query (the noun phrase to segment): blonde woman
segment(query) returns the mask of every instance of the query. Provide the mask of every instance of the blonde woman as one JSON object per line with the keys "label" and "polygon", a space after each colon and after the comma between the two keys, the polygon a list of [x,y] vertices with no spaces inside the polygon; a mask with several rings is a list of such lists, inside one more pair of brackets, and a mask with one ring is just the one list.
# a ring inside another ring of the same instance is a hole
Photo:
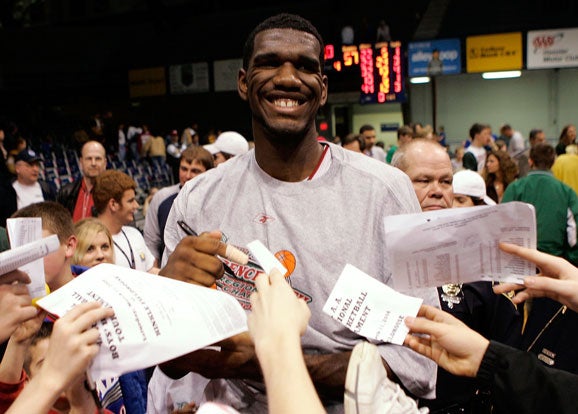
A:
{"label": "blonde woman", "polygon": [[85,218],[75,224],[75,231],[78,241],[77,247],[73,257],[72,263],[76,265],[91,267],[101,263],[114,263],[114,251],[112,238],[110,233],[106,226],[99,220],[95,218]]}

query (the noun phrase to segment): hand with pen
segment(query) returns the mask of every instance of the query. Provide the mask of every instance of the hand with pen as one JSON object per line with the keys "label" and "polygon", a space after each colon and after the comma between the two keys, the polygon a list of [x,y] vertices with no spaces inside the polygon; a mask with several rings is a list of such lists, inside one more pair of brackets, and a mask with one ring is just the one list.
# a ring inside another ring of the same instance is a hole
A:
{"label": "hand with pen", "polygon": [[[240,262],[244,259],[237,257],[238,253],[243,254],[243,253],[221,241],[221,232],[216,231],[204,233],[199,236],[183,222],[179,222],[180,227],[189,235],[179,242],[174,251],[168,258],[166,265],[159,271],[159,275],[186,282],[209,287],[213,286],[216,280],[222,277],[224,273],[224,265],[217,255],[224,257],[230,256],[232,251],[235,256],[232,260]],[[245,255],[245,264],[247,259]]]}
{"label": "hand with pen", "polygon": [[[165,266],[160,270],[159,275],[182,281],[207,287],[213,286],[217,280],[223,276],[225,265],[217,256],[221,256],[238,263],[247,264],[248,258],[245,254],[234,247],[222,242],[220,230],[198,234],[182,221],[178,221],[179,226],[188,236],[183,238],[169,257]],[[260,378],[260,373],[257,362],[253,343],[247,331],[224,340],[213,345],[220,347],[220,351],[209,349],[202,349],[160,365],[163,372],[170,377],[179,378],[191,371],[198,373],[208,378]]]}

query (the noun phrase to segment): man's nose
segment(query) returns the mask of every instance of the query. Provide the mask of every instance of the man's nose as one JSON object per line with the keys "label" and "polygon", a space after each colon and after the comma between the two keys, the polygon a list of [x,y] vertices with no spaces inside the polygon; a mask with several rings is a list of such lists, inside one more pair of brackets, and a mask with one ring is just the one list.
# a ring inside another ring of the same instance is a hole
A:
{"label": "man's nose", "polygon": [[275,78],[275,82],[280,85],[288,86],[293,87],[299,86],[300,81],[297,75],[297,70],[291,62],[286,62],[279,66],[277,70]]}
{"label": "man's nose", "polygon": [[433,197],[438,198],[442,196],[442,186],[440,182],[436,181],[435,181],[430,184],[430,189],[429,193],[431,197]]}

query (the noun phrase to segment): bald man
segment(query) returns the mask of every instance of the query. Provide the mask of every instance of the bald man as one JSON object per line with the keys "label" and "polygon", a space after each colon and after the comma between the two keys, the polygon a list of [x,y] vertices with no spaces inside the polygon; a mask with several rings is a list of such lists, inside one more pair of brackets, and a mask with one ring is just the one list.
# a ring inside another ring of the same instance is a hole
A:
{"label": "bald man", "polygon": [[405,143],[396,151],[392,160],[392,165],[400,169],[408,175],[413,185],[418,200],[423,211],[437,210],[452,207],[453,199],[453,168],[447,151],[436,141],[418,138]]}
{"label": "bald man", "polygon": [[102,144],[96,141],[87,141],[81,148],[79,160],[79,164],[83,177],[62,187],[57,196],[57,201],[69,210],[73,217],[73,221],[76,222],[87,217],[92,217],[92,209],[94,204],[91,192],[97,177],[106,170],[107,161],[105,149]]}

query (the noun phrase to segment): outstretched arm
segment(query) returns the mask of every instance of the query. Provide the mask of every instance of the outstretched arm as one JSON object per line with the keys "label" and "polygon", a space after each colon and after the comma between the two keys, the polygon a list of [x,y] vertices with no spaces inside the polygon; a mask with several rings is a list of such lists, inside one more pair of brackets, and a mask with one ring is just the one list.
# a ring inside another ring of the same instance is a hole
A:
{"label": "outstretched arm", "polygon": [[324,409],[314,387],[303,357],[300,338],[305,331],[311,315],[308,307],[304,301],[297,298],[293,290],[278,271],[274,270],[270,275],[262,274],[256,278],[257,291],[251,296],[252,312],[249,316],[248,322],[251,335],[254,341],[256,353],[260,363],[266,386],[270,412],[275,414],[300,412],[313,413],[325,413]]}
{"label": "outstretched arm", "polygon": [[71,385],[83,380],[84,374],[93,358],[98,353],[98,346],[97,341],[99,337],[98,330],[92,326],[99,320],[112,316],[114,312],[109,308],[103,308],[97,303],[86,303],[78,305],[57,321],[55,323],[45,359],[37,375],[35,375],[6,413],[11,414],[46,414],[61,393],[68,389]]}

